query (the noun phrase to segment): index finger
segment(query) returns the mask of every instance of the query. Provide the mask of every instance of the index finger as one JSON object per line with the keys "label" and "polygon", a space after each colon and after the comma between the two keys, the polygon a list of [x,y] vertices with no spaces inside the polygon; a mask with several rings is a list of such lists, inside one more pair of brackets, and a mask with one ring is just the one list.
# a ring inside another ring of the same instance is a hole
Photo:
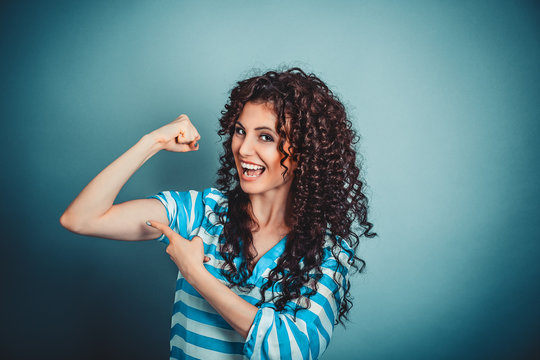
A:
{"label": "index finger", "polygon": [[180,235],[172,230],[168,225],[155,221],[154,221],[148,220],[150,221],[146,221],[146,224],[157,229],[170,239],[175,236],[180,236]]}

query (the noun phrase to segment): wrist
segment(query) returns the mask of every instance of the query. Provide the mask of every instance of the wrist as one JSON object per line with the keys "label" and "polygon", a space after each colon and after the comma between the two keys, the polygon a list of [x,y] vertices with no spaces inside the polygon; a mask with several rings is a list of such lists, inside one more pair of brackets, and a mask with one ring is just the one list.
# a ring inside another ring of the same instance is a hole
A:
{"label": "wrist", "polygon": [[208,279],[215,278],[208,271],[204,266],[202,263],[201,265],[196,268],[192,269],[189,273],[189,275],[185,277],[188,282],[197,290],[200,288],[200,285],[208,282]]}
{"label": "wrist", "polygon": [[163,149],[163,142],[158,141],[158,140],[152,133],[148,133],[141,138],[138,143],[139,144],[147,149],[149,156],[152,156]]}

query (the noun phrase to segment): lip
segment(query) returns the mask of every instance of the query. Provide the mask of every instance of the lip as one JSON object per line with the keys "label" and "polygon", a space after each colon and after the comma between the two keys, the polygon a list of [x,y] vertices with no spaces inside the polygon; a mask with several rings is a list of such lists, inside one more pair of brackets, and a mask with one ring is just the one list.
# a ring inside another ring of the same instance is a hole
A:
{"label": "lip", "polygon": [[240,159],[239,160],[239,174],[242,181],[251,182],[257,181],[260,177],[262,174],[254,178],[252,177],[247,177],[244,173],[243,169],[240,164],[241,163],[246,163],[252,165],[261,166],[265,167],[264,166],[253,162]]}
{"label": "lip", "polygon": [[240,159],[239,158],[240,162],[242,162],[253,165],[259,166],[263,166],[263,165],[248,161],[246,160]]}
{"label": "lip", "polygon": [[241,177],[242,181],[251,182],[257,181],[260,177],[261,176],[254,177],[256,178],[251,177],[247,177],[242,171],[240,174],[240,179]]}

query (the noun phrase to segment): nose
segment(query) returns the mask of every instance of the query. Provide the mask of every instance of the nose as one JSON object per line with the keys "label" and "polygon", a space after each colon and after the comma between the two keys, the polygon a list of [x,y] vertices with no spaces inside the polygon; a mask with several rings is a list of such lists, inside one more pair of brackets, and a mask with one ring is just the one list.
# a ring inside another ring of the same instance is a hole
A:
{"label": "nose", "polygon": [[240,144],[239,151],[239,155],[243,157],[247,157],[254,154],[254,143],[253,138],[252,140],[250,136],[246,136],[242,139],[242,143]]}

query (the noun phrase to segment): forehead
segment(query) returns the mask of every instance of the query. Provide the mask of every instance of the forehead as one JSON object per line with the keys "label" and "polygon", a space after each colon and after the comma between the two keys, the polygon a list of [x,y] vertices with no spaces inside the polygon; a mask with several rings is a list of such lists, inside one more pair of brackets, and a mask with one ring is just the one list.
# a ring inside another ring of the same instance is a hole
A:
{"label": "forehead", "polygon": [[261,103],[247,102],[244,106],[243,110],[238,119],[238,121],[245,127],[258,127],[263,126],[268,127],[275,130],[276,125],[277,121],[277,117],[271,104],[265,103]]}

